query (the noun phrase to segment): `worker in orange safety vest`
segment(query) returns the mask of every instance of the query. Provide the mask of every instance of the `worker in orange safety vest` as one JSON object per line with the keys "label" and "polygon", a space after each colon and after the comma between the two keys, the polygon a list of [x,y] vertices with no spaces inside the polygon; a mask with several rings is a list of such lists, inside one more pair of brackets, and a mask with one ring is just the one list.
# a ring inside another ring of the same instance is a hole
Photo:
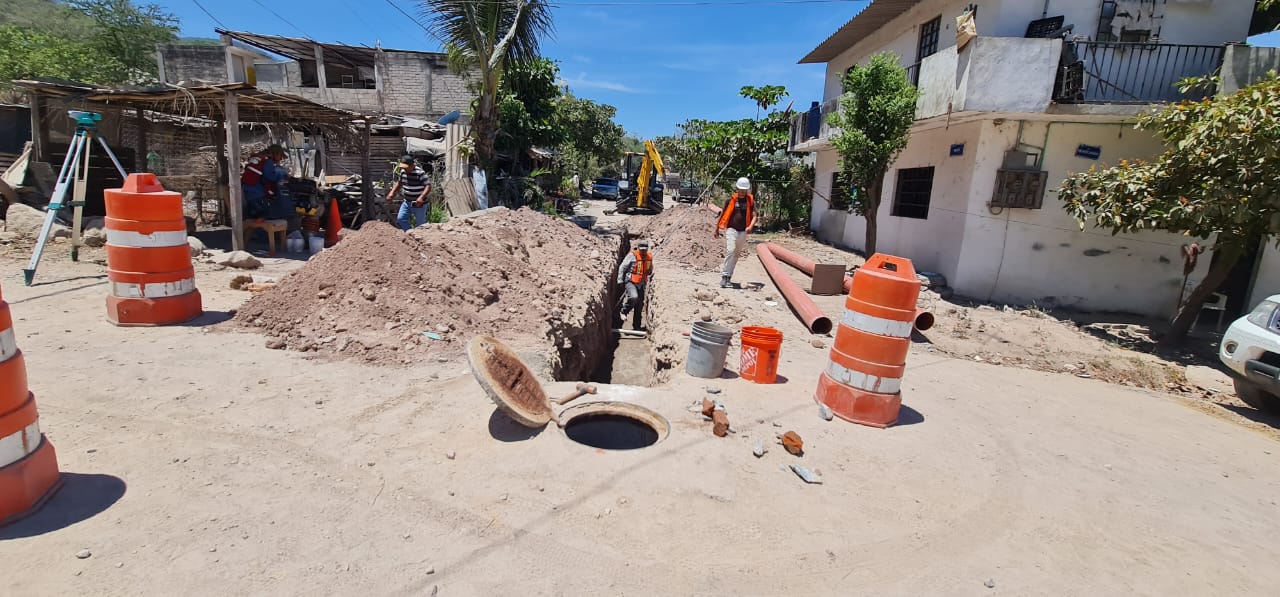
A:
{"label": "worker in orange safety vest", "polygon": [[276,195],[278,182],[289,175],[280,165],[288,155],[279,144],[274,144],[249,158],[242,172],[241,181],[244,209],[244,217],[248,219],[262,219],[271,211],[270,204]]}
{"label": "worker in orange safety vest", "polygon": [[625,284],[625,290],[620,314],[623,325],[629,314],[634,310],[635,314],[633,324],[633,329],[640,330],[642,321],[642,309],[638,307],[642,304],[647,285],[653,274],[652,256],[649,251],[649,242],[641,239],[637,244],[637,248],[626,256],[618,269],[618,284]]}
{"label": "worker in orange safety vest", "polygon": [[726,256],[722,267],[721,288],[732,287],[732,278],[738,259],[747,249],[747,234],[754,229],[757,223],[754,196],[750,193],[751,186],[749,178],[743,177],[736,181],[736,191],[726,204],[717,223],[715,235],[718,239],[723,234],[726,239]]}

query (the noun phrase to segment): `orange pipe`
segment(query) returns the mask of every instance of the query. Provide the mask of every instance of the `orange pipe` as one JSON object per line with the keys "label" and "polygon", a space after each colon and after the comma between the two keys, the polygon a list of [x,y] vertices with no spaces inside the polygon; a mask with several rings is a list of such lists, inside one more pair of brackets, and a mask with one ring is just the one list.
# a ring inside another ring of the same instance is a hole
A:
{"label": "orange pipe", "polygon": [[[816,264],[813,260],[779,246],[770,243],[766,243],[760,246],[767,246],[772,254],[779,260],[800,270],[811,277],[816,269]],[[918,308],[915,313],[914,322],[915,330],[925,331],[934,326],[935,319],[931,312]],[[844,290],[847,294],[851,289],[853,277],[846,274],[843,283]]]}
{"label": "orange pipe", "polygon": [[811,332],[818,334],[826,334],[832,330],[832,322],[788,275],[772,252],[770,243],[765,243],[757,246],[758,257],[783,296],[794,309],[802,321]]}

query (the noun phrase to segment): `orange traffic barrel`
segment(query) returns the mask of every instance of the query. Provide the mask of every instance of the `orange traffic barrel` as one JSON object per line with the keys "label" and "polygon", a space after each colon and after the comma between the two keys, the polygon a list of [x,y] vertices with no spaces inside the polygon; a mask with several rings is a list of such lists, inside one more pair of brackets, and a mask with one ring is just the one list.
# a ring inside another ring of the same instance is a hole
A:
{"label": "orange traffic barrel", "polygon": [[875,253],[854,275],[826,369],[820,376],[815,397],[818,402],[829,407],[836,416],[851,422],[881,428],[896,424],[901,404],[900,388],[915,318],[920,285],[910,259]]}
{"label": "orange traffic barrel", "polygon": [[165,191],[153,173],[130,174],[122,188],[105,190],[108,276],[111,290],[107,300],[107,318],[117,326],[150,326],[175,324],[188,321],[202,314],[201,296],[195,286],[195,271],[191,263],[181,194]]}
{"label": "orange traffic barrel", "polygon": [[60,478],[55,451],[52,445],[41,433],[35,399],[28,386],[24,358],[16,343],[9,306],[0,294],[0,526],[31,513],[46,501],[58,489]]}
{"label": "orange traffic barrel", "polygon": [[744,326],[741,333],[741,341],[742,349],[740,361],[739,375],[743,378],[761,384],[771,384],[775,382],[783,338],[783,334],[775,329],[766,327]]}

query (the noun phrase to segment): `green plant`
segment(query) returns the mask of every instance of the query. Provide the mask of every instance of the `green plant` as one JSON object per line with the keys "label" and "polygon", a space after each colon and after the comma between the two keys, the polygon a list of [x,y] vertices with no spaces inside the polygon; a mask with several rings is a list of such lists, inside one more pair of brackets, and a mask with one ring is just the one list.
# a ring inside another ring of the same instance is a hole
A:
{"label": "green plant", "polygon": [[427,218],[427,223],[446,223],[450,218],[450,214],[446,207],[433,201],[430,206]]}
{"label": "green plant", "polygon": [[910,127],[913,123],[919,92],[910,82],[896,55],[886,52],[874,55],[865,65],[854,65],[841,80],[844,93],[839,102],[839,108],[828,117],[828,124],[840,130],[830,138],[840,157],[840,165],[854,191],[850,204],[854,213],[865,218],[866,224],[864,251],[869,255],[876,253],[877,237],[877,221],[884,175],[900,151],[908,145]]}
{"label": "green plant", "polygon": [[540,38],[552,32],[553,26],[550,4],[545,0],[522,0],[482,2],[471,0],[420,0],[418,4],[431,34],[443,42],[448,53],[451,67],[473,73],[477,96],[472,105],[471,136],[475,143],[475,157],[481,168],[491,173],[494,159],[499,120],[498,97],[502,73],[509,62],[520,63],[531,61],[538,57]]}
{"label": "green plant", "polygon": [[1273,72],[1259,82],[1226,96],[1184,102],[1141,115],[1137,127],[1155,132],[1169,149],[1150,161],[1121,161],[1117,166],[1075,174],[1064,181],[1058,193],[1066,211],[1084,228],[1087,224],[1111,230],[1113,234],[1163,230],[1204,239],[1213,238],[1214,259],[1204,278],[1181,307],[1161,345],[1168,345],[1182,341],[1207,298],[1224,282],[1243,254],[1262,240],[1280,233],[1280,162],[1280,81]]}

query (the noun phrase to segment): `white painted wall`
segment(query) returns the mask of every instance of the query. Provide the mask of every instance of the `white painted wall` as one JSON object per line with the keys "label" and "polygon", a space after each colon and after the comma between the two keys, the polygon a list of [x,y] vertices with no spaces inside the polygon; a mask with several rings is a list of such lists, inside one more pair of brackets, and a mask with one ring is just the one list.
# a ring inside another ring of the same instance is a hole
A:
{"label": "white painted wall", "polygon": [[[828,63],[824,100],[840,95],[840,78],[851,65],[864,62],[870,55],[887,50],[899,55],[904,67],[915,63],[919,25],[937,16],[942,15],[941,49],[955,45],[955,20],[971,2],[950,0],[925,0],[879,30],[863,39]],[[1155,0],[1157,12],[1161,12],[1159,38],[1162,43],[1218,45],[1246,40],[1254,0]],[[980,37],[1024,37],[1028,23],[1045,15],[1045,0],[978,0],[977,28]],[[1066,24],[1075,24],[1074,34],[1085,39],[1096,39],[1101,0],[1048,0],[1047,16],[1064,15]],[[1123,0],[1123,4],[1145,5],[1150,12],[1153,0]]]}
{"label": "white painted wall", "polygon": [[1248,301],[1244,308],[1249,311],[1264,299],[1272,295],[1280,294],[1280,250],[1277,246],[1275,240],[1265,241],[1265,246],[1261,254],[1255,277]]}
{"label": "white painted wall", "polygon": [[[938,272],[951,279],[956,273],[965,231],[966,212],[977,154],[976,148],[981,132],[981,123],[971,123],[914,135],[885,179],[881,208],[878,214],[878,251],[911,258],[917,270]],[[934,167],[934,183],[929,216],[924,220],[891,216],[893,198],[896,192],[897,178],[896,168]],[[845,225],[841,244],[860,249],[865,249],[865,218],[850,216]],[[956,157],[949,156],[951,144],[965,144],[964,155]]]}
{"label": "white painted wall", "polygon": [[[993,170],[978,174],[971,200],[971,231],[967,231],[956,292],[989,300],[1069,306],[1087,310],[1125,312],[1156,316],[1171,316],[1174,312],[1182,277],[1179,247],[1189,240],[1179,235],[1158,232],[1113,236],[1108,230],[1088,228],[1082,231],[1064,210],[1054,191],[1069,174],[1116,161],[1154,156],[1164,149],[1157,138],[1127,126],[1077,123],[1027,123],[1022,132],[1024,144],[1042,145],[1047,135],[1043,166],[1049,173],[1049,188],[1041,210],[1006,210],[994,216],[986,208],[994,182]],[[1010,121],[999,127],[988,120],[983,132],[993,161],[1017,142],[1018,124]],[[1080,143],[1103,147],[1103,157],[1098,162],[1074,156]],[[1207,268],[1207,258],[1200,267]]]}
{"label": "white painted wall", "polygon": [[[1042,209],[991,211],[988,206],[1006,151],[1018,144],[1019,122],[983,121],[917,132],[887,176],[879,218],[879,251],[913,259],[917,269],[942,273],[958,294],[984,300],[1021,304],[1033,303],[1098,311],[1116,311],[1163,317],[1173,315],[1182,278],[1179,248],[1188,238],[1161,232],[1114,236],[1107,230],[1088,228],[1082,232],[1053,192],[1069,174],[1124,159],[1155,156],[1163,148],[1156,138],[1125,125],[1072,123],[1025,123],[1021,133],[1023,150],[1044,149],[1044,167],[1049,173],[1048,191]],[[890,216],[897,178],[897,168],[936,167],[929,218],[922,220]],[[864,247],[865,219],[848,215],[840,238],[823,237],[860,250]],[[834,152],[819,153],[817,172],[819,185],[828,185],[836,162]],[[1280,289],[1280,253],[1262,264],[1277,271],[1258,286]],[[1103,158],[1097,162],[1074,156],[1081,143],[1103,147]],[[826,204],[814,203],[814,224],[822,225]],[[965,143],[964,156],[950,157],[951,144]],[[1201,270],[1191,277],[1202,277],[1209,259],[1202,259]]]}
{"label": "white painted wall", "polygon": [[968,111],[1031,113],[1045,112],[1051,104],[1062,44],[1061,40],[979,37],[957,53],[954,45],[929,57],[922,62],[919,82],[921,97],[917,105],[916,119],[925,119],[949,113]]}

